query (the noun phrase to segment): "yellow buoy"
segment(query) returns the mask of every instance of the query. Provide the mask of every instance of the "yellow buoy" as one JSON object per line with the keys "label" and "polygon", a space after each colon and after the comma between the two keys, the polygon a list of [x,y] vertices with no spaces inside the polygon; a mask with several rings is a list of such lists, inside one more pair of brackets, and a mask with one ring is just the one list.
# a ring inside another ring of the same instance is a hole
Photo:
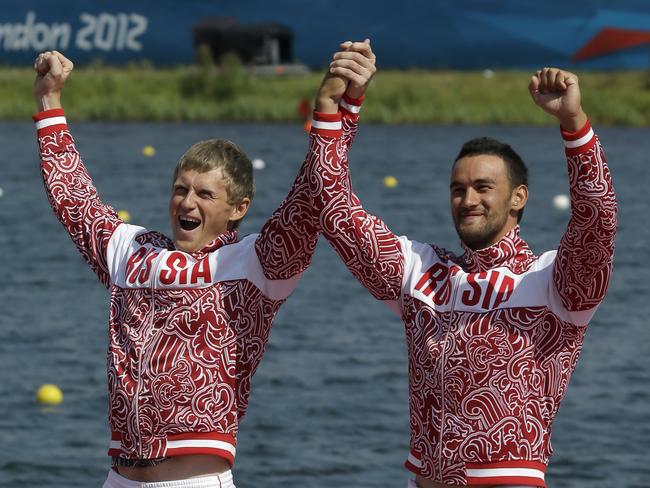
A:
{"label": "yellow buoy", "polygon": [[383,183],[385,187],[392,188],[396,187],[398,184],[398,180],[393,176],[388,175],[390,176],[386,176],[383,180]]}
{"label": "yellow buoy", "polygon": [[59,387],[53,384],[44,384],[37,390],[36,397],[37,401],[41,404],[46,405],[56,405],[60,404],[63,400],[63,394]]}
{"label": "yellow buoy", "polygon": [[120,218],[123,222],[128,223],[130,220],[130,213],[126,210],[118,210],[117,213],[118,218]]}
{"label": "yellow buoy", "polygon": [[143,147],[142,152],[143,155],[148,157],[152,157],[154,156],[156,152],[154,147],[149,145]]}

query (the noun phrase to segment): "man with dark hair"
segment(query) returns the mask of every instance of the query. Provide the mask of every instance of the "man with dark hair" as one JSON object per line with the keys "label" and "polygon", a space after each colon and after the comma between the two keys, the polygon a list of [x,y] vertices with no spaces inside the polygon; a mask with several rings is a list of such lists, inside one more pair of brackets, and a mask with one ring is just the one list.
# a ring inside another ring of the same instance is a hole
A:
{"label": "man with dark hair", "polygon": [[[338,141],[312,133],[307,157],[288,195],[259,233],[238,239],[235,229],[247,212],[254,194],[252,164],[240,148],[230,141],[213,140],[196,143],[181,158],[174,173],[169,209],[173,238],[122,222],[112,208],[102,202],[75,147],[61,104],[61,91],[72,69],[72,63],[57,51],[41,53],[33,65],[37,73],[34,91],[40,113],[35,116],[42,174],[50,205],[81,253],[111,294],[108,357],[109,421],[112,435],[108,453],[113,464],[103,488],[233,488],[230,469],[235,459],[237,427],[247,408],[251,378],[261,359],[275,315],[310,262],[318,235],[308,182],[309,166],[334,149]],[[344,103],[350,114],[357,109],[362,91],[350,89]],[[341,130],[349,146],[354,135],[357,120],[352,116]]]}
{"label": "man with dark hair", "polygon": [[[527,168],[518,154],[508,145],[489,138],[481,138],[471,140],[464,144],[455,161],[452,170],[452,181],[450,187],[452,200],[452,215],[456,229],[463,242],[472,249],[479,249],[487,247],[493,243],[502,233],[504,226],[511,227],[508,221],[509,213],[505,206],[498,212],[486,213],[485,225],[480,227],[473,225],[468,226],[466,217],[472,214],[464,205],[454,205],[460,192],[464,192],[462,185],[453,176],[456,169],[462,173],[464,165],[469,161],[480,157],[482,170],[492,163],[495,171],[484,180],[476,181],[475,185],[482,182],[495,184],[500,176],[505,176],[504,184],[500,189],[516,196],[516,220],[518,224],[521,220],[528,195]],[[488,184],[482,189],[489,189]]]}
{"label": "man with dark hair", "polygon": [[[465,144],[452,168],[450,187],[451,213],[465,252],[459,256],[438,247],[394,235],[380,219],[367,213],[354,195],[344,151],[332,151],[322,158],[309,179],[315,205],[320,214],[319,228],[357,279],[378,299],[385,301],[405,322],[409,362],[411,449],[405,466],[417,476],[408,485],[429,488],[465,486],[545,486],[544,476],[551,452],[550,437],[552,424],[578,359],[587,324],[604,298],[612,268],[616,222],[616,202],[604,153],[581,106],[578,78],[574,74],[554,68],[544,68],[533,75],[528,88],[535,103],[559,121],[568,165],[572,216],[557,250],[536,256],[520,236],[519,220],[528,198],[526,168],[509,146],[485,138]],[[331,76],[340,76],[353,85],[358,75],[358,52],[339,52],[331,66]],[[335,120],[342,117],[338,101],[343,89],[317,105],[317,110]]]}
{"label": "man with dark hair", "polygon": [[[477,155],[494,155],[500,157],[506,166],[509,180],[511,186],[511,190],[521,185],[528,186],[528,169],[520,156],[516,153],[512,147],[497,140],[487,137],[479,137],[464,143],[453,163],[458,162],[461,158]],[[517,218],[518,224],[523,216],[524,208],[520,208]]]}

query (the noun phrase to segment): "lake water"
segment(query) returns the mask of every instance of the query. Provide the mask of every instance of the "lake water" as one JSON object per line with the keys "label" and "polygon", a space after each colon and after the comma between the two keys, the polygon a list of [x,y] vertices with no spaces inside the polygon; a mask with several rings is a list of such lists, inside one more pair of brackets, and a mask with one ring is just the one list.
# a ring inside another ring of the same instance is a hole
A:
{"label": "lake water", "polygon": [[[254,379],[250,405],[239,434],[235,479],[238,487],[404,487],[409,476],[402,465],[408,453],[407,369],[403,325],[383,304],[374,300],[349,274],[327,243],[321,240],[311,266],[277,317],[266,354]],[[33,127],[27,123],[1,123],[0,128],[1,165],[0,246],[0,487],[100,487],[108,470],[105,359],[108,295],[85,264],[49,208],[41,183]],[[620,224],[614,273],[608,295],[591,324],[575,374],[554,426],[554,452],[547,475],[549,487],[650,487],[650,328],[648,203],[650,138],[646,129],[604,128],[598,131],[607,153],[619,200]],[[522,225],[522,235],[538,253],[556,247],[569,216],[551,205],[553,195],[567,193],[566,166],[557,128],[496,127],[374,126],[362,126],[350,156],[355,190],[368,210],[383,217],[394,232],[459,250],[449,213],[448,192],[450,163],[464,140],[484,134],[512,143],[531,167],[531,196]],[[180,154],[194,141],[215,137],[233,139],[253,158],[264,158],[267,168],[256,172],[257,194],[241,233],[256,232],[285,195],[305,154],[307,137],[298,125],[134,124],[72,123],[71,129],[103,200],[130,212],[132,223],[168,232],[167,205],[172,169]],[[44,409],[34,402],[35,391],[41,383],[56,383],[64,391],[65,401],[54,409]],[[393,174],[400,182],[396,188],[384,188],[382,179]],[[142,155],[143,145],[155,146],[155,157]]]}

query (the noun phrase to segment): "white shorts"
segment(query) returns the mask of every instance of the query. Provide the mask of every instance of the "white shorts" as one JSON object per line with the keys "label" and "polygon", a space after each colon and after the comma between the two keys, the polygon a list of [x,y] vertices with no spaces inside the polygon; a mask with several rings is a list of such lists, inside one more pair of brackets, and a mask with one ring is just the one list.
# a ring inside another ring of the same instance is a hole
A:
{"label": "white shorts", "polygon": [[232,472],[229,470],[218,475],[193,478],[181,480],[158,482],[142,482],[130,480],[122,476],[112,469],[111,469],[105,482],[102,488],[235,488],[233,481]]}

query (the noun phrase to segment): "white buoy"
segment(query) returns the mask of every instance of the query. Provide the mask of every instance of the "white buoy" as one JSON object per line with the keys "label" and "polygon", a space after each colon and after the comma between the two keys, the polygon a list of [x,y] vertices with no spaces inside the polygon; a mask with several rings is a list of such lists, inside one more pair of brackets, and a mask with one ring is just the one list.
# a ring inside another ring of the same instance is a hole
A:
{"label": "white buoy", "polygon": [[483,72],[483,77],[487,79],[492,79],[494,76],[494,71],[490,69],[485,69]]}
{"label": "white buoy", "polygon": [[4,191],[0,186],[0,198],[4,196]]}
{"label": "white buoy", "polygon": [[553,205],[556,209],[561,210],[565,210],[569,209],[570,205],[570,199],[567,195],[563,194],[558,194],[553,197]]}
{"label": "white buoy", "polygon": [[260,170],[264,169],[266,165],[265,161],[259,158],[256,158],[251,161],[252,165],[255,170]]}

